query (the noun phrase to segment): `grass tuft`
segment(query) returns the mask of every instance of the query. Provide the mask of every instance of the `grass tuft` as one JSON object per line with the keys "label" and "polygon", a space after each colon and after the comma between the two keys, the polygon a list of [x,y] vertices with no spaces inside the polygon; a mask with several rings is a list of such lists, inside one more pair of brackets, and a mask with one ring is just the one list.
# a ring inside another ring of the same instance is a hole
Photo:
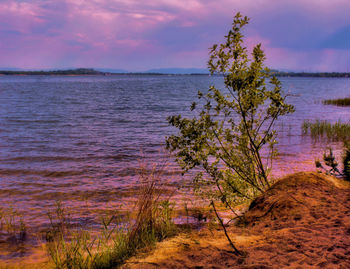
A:
{"label": "grass tuft", "polygon": [[102,228],[98,235],[94,236],[90,233],[86,231],[72,227],[69,223],[69,218],[61,203],[57,203],[55,212],[49,215],[51,224],[51,228],[47,237],[47,250],[52,262],[54,268],[65,269],[85,268],[89,269],[102,268],[114,268],[120,266],[126,259],[135,254],[142,249],[153,247],[155,243],[175,234],[177,231],[176,227],[172,220],[173,206],[169,201],[172,192],[166,191],[160,180],[160,171],[154,167],[152,174],[146,174],[147,169],[140,169],[140,188],[134,214],[134,218],[131,217],[127,222],[123,222],[115,216],[110,217],[102,220]]}
{"label": "grass tuft", "polygon": [[8,238],[15,243],[22,242],[26,240],[27,233],[27,229],[26,225],[23,220],[22,215],[12,208],[2,208],[1,206],[0,211],[0,235],[4,235]]}

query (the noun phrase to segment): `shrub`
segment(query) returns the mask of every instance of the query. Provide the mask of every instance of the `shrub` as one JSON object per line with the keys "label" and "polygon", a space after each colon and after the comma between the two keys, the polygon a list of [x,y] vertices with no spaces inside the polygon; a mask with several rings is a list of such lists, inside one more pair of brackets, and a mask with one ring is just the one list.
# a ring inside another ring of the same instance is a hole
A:
{"label": "shrub", "polygon": [[[251,199],[269,187],[270,173],[273,158],[276,154],[276,132],[274,128],[274,124],[278,117],[293,112],[294,108],[285,102],[286,96],[282,95],[281,82],[275,77],[271,77],[269,69],[264,66],[265,56],[260,44],[256,45],[252,52],[252,58],[248,57],[248,52],[243,43],[243,36],[241,30],[250,20],[237,13],[234,18],[232,28],[229,32],[224,43],[212,47],[208,64],[211,74],[222,74],[224,78],[225,90],[221,91],[213,86],[210,87],[207,95],[199,91],[198,96],[200,104],[193,103],[190,109],[198,112],[194,118],[185,118],[180,115],[169,117],[168,122],[179,130],[179,134],[168,137],[166,141],[167,147],[170,151],[175,153],[177,161],[185,172],[195,168],[196,174],[194,181],[198,192],[209,198],[220,200],[228,207]],[[198,104],[202,107],[197,110]]]}
{"label": "shrub", "polygon": [[[270,75],[270,70],[264,66],[265,56],[260,43],[254,47],[251,58],[249,58],[247,49],[244,45],[241,30],[249,21],[248,17],[243,17],[238,12],[234,18],[232,28],[229,32],[224,43],[212,47],[208,64],[211,74],[220,74],[224,75],[225,92],[211,86],[207,94],[198,91],[198,98],[204,101],[196,116],[192,118],[184,118],[180,115],[168,118],[170,124],[179,129],[179,134],[168,137],[166,141],[167,148],[176,155],[176,159],[182,168],[184,172],[196,168],[196,175],[194,179],[197,191],[211,200],[211,204],[230,244],[237,255],[242,254],[234,245],[229,237],[224,224],[215,208],[215,199],[220,201],[235,214],[233,206],[252,199],[270,186],[270,172],[273,159],[277,152],[275,148],[276,140],[276,132],[273,125],[279,116],[294,112],[294,107],[285,102],[286,96],[282,95],[281,82],[275,77]],[[196,110],[197,103],[193,102],[190,110]],[[266,85],[268,78],[270,85]]]}

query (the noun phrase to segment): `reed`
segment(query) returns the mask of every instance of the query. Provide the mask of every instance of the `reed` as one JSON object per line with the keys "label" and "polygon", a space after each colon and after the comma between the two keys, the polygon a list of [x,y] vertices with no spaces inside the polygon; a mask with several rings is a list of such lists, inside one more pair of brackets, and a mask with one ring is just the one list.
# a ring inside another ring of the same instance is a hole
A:
{"label": "reed", "polygon": [[345,106],[350,106],[350,98],[340,98],[338,99],[331,99],[325,100],[324,99],[323,104],[328,105]]}
{"label": "reed", "polygon": [[326,139],[329,141],[349,141],[350,139],[350,122],[348,123],[344,123],[340,121],[340,120],[333,124],[327,121],[317,120],[314,122],[310,122],[312,121],[305,120],[302,125],[302,131],[304,135],[308,135],[308,134],[314,139]]}
{"label": "reed", "polygon": [[177,229],[172,220],[173,206],[169,200],[172,192],[166,191],[159,178],[160,172],[155,170],[150,174],[146,174],[147,169],[141,169],[140,178],[140,185],[137,202],[134,213],[134,217],[130,217],[127,221],[123,221],[114,215],[108,218],[102,219],[102,227],[97,237],[90,233],[81,229],[77,229],[71,226],[65,210],[61,203],[57,203],[57,208],[50,216],[51,227],[47,241],[47,250],[52,262],[54,268],[85,268],[89,269],[100,268],[114,268],[120,266],[125,260],[139,251],[149,247],[153,247],[156,242],[176,234]]}
{"label": "reed", "polygon": [[27,236],[27,227],[24,221],[23,220],[22,215],[12,208],[7,208],[1,207],[0,210],[0,235],[4,235],[14,243],[17,243],[25,241]]}

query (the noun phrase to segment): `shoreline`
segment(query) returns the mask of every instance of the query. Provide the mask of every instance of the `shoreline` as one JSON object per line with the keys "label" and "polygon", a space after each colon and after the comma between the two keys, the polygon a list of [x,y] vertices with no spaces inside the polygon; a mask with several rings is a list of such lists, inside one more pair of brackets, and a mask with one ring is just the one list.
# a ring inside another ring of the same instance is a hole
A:
{"label": "shoreline", "polygon": [[[224,76],[219,74],[201,73],[177,73],[137,72],[130,72],[120,73],[104,72],[98,71],[94,69],[90,69],[80,68],[82,69],[64,70],[42,71],[22,71],[0,70],[0,76],[208,76],[221,77]],[[350,78],[350,72],[283,72],[271,70],[271,74],[277,77],[284,77],[307,78]]]}
{"label": "shoreline", "polygon": [[[274,185],[283,185],[275,192],[268,191],[261,196],[266,197],[256,204],[261,209],[256,213],[252,212],[250,208],[245,215],[249,222],[248,228],[242,228],[230,225],[229,230],[234,242],[237,242],[238,246],[248,253],[251,248],[258,248],[258,246],[267,244],[267,240],[285,240],[278,237],[281,229],[289,229],[296,231],[295,229],[309,229],[313,232],[313,229],[302,227],[316,223],[321,219],[326,226],[332,224],[318,214],[326,214],[325,208],[329,212],[334,208],[343,206],[343,211],[338,212],[345,212],[347,205],[350,210],[350,183],[330,176],[313,172],[300,172],[298,173],[289,175],[280,179]],[[189,254],[194,251],[195,255],[199,255],[196,249],[199,247],[201,251],[208,248],[216,254],[222,253],[222,251],[230,251],[227,241],[220,227],[213,226],[215,230],[210,230],[204,225],[202,229],[194,228],[190,232],[182,233],[164,241],[157,243],[156,248],[150,252],[142,252],[137,255],[126,262],[123,268],[149,268],[147,267],[136,267],[144,264],[150,265],[159,264],[165,268],[178,268],[177,261],[182,260],[195,266],[195,261],[189,258]],[[48,259],[45,251],[44,242],[31,250],[31,254],[25,258],[21,257],[1,261],[0,267],[15,268],[27,268],[32,268],[48,265]],[[287,204],[297,199],[300,203],[291,204],[293,209],[286,212],[279,209],[273,213],[279,215],[277,219],[265,218],[269,225],[266,227],[264,220],[260,220],[255,224],[253,214],[263,216],[265,211],[269,208],[268,204],[264,206],[264,199],[278,200],[283,204],[286,198]],[[343,219],[342,223],[350,233],[350,218],[346,214],[330,215],[331,220],[338,219]],[[314,197],[308,203],[312,204],[313,211],[306,211],[302,204],[305,203],[303,199],[308,199],[314,195]],[[345,204],[334,204],[336,200],[340,197],[342,193],[347,193],[348,197],[343,197]],[[282,193],[288,193],[291,186],[293,191],[298,190],[297,192],[292,193],[293,199],[291,200]],[[331,192],[332,196],[324,198],[318,196]],[[162,261],[161,257],[166,258],[168,254],[173,258]],[[161,249],[169,249],[173,252],[167,254]],[[324,199],[328,199],[332,203],[328,209],[329,202],[324,203]],[[232,261],[237,262],[237,257],[234,257],[230,254]],[[259,233],[268,234],[268,237],[261,237]],[[314,182],[322,182],[317,184],[322,187],[315,186]],[[206,211],[199,207],[198,212]],[[202,257],[205,261],[209,262],[207,257]],[[298,223],[299,219],[303,221],[300,225]],[[295,210],[300,210],[300,213],[296,213]],[[199,219],[197,224],[201,225]],[[193,210],[193,214],[197,212]],[[297,214],[298,218],[294,218]],[[267,259],[263,259],[265,263]],[[291,253],[299,250],[297,249]]]}

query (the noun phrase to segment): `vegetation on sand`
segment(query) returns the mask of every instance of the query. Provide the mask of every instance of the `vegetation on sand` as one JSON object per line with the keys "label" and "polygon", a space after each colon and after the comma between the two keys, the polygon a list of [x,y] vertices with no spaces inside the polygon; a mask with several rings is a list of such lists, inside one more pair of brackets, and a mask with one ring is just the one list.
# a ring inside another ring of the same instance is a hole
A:
{"label": "vegetation on sand", "polygon": [[[280,81],[275,77],[271,77],[269,69],[264,66],[265,56],[260,44],[255,46],[250,57],[243,41],[242,29],[249,21],[248,17],[243,17],[238,12],[234,18],[232,28],[229,32],[224,43],[212,47],[208,64],[211,74],[220,74],[224,75],[225,90],[221,91],[213,86],[210,87],[207,95],[199,91],[198,96],[201,107],[194,118],[185,118],[180,115],[170,117],[168,122],[179,130],[179,134],[167,138],[167,148],[176,154],[177,161],[185,172],[194,168],[199,170],[195,177],[196,189],[207,197],[213,204],[215,200],[223,202],[227,208],[232,209],[234,205],[250,200],[270,186],[270,171],[273,158],[276,154],[276,132],[274,128],[274,123],[279,116],[293,112],[294,108],[285,102],[286,97],[282,92]],[[197,111],[197,103],[192,103],[191,110]]]}
{"label": "vegetation on sand", "polygon": [[136,253],[141,249],[151,247],[157,242],[175,234],[177,230],[172,220],[172,206],[167,195],[163,192],[157,175],[154,172],[150,175],[143,175],[142,182],[136,208],[135,217],[132,217],[128,220],[120,220],[115,216],[111,216],[102,220],[102,227],[100,233],[95,236],[87,231],[72,227],[64,207],[59,202],[54,213],[50,214],[51,228],[46,234],[47,244],[47,250],[52,262],[54,268],[65,269],[85,268],[89,269],[98,268],[115,268],[119,266],[128,258]]}

